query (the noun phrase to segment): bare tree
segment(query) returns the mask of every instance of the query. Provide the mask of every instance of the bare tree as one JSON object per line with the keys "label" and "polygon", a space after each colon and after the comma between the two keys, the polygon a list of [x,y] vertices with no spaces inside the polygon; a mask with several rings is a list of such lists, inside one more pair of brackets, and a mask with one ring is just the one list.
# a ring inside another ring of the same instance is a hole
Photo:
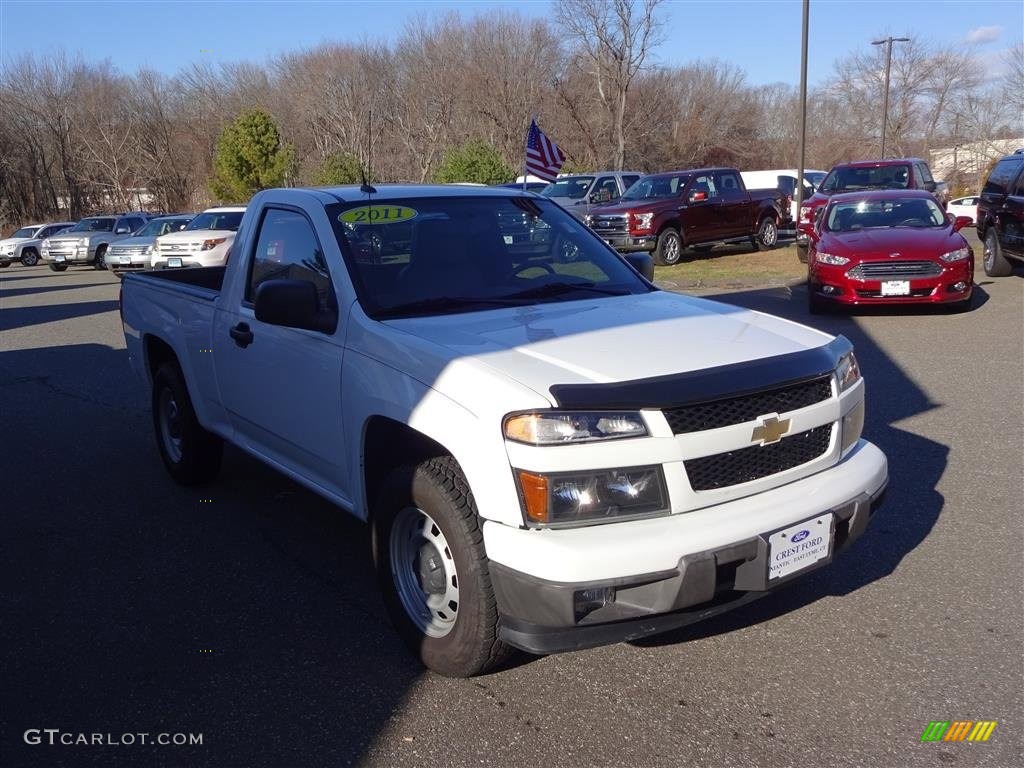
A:
{"label": "bare tree", "polygon": [[654,13],[664,0],[592,0],[558,0],[556,7],[558,22],[575,46],[574,53],[587,60],[601,102],[610,118],[614,142],[613,164],[615,169],[623,169],[626,152],[625,119],[629,90],[653,48],[661,41],[661,25]]}

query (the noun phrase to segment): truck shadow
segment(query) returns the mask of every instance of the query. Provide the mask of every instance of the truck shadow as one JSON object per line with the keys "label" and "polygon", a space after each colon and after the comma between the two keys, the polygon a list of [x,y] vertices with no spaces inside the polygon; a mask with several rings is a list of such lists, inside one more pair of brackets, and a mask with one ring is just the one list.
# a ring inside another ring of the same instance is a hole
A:
{"label": "truck shadow", "polygon": [[[366,526],[238,450],[227,449],[220,479],[204,487],[180,488],[165,473],[154,442],[147,400],[131,380],[125,352],[98,343],[6,351],[0,358],[5,444],[17,447],[18,469],[3,474],[5,612],[0,632],[3,648],[0,724],[8,739],[3,751],[8,765],[353,765],[364,758],[423,672],[388,623],[370,562]],[[202,733],[202,747],[28,746],[21,735],[31,728],[55,728],[74,733]]]}
{"label": "truck shadow", "polygon": [[65,320],[76,319],[118,310],[118,300],[101,300],[74,303],[11,307],[5,307],[0,314],[0,330],[9,330]]}
{"label": "truck shadow", "polygon": [[874,339],[852,315],[808,315],[803,285],[792,289],[753,290],[714,296],[719,301],[784,317],[837,335],[842,334],[852,342],[866,380],[868,405],[863,436],[878,445],[888,458],[890,480],[885,501],[863,535],[829,565],[741,609],[668,633],[632,642],[635,646],[656,647],[730,632],[788,613],[827,596],[846,595],[893,573],[904,557],[926,540],[943,509],[944,498],[936,489],[948,463],[949,447],[895,426],[897,422],[939,407]]}

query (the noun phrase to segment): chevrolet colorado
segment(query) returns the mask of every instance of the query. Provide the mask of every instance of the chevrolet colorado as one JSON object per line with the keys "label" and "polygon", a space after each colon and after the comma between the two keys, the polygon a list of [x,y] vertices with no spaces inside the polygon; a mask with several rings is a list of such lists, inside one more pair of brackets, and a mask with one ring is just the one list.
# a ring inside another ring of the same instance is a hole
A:
{"label": "chevrolet colorado", "polygon": [[169,473],[183,485],[211,481],[219,471],[222,443],[227,440],[369,523],[375,565],[392,621],[425,665],[443,674],[469,677],[497,666],[516,648],[539,654],[590,647],[665,631],[740,606],[829,562],[863,533],[887,485],[887,461],[879,449],[863,439],[864,385],[850,342],[783,319],[658,289],[631,265],[650,267],[648,256],[622,257],[555,202],[500,187],[369,186],[262,191],[249,202],[227,266],[129,273],[122,284],[121,312],[130,363],[150,389],[157,448]]}

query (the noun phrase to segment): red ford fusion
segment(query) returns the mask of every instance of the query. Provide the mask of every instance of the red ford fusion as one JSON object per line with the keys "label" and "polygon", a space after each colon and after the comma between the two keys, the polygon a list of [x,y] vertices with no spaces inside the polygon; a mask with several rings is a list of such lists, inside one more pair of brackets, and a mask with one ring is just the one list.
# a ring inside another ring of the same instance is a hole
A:
{"label": "red ford fusion", "polygon": [[818,312],[830,306],[872,305],[897,303],[930,304],[948,304],[964,310],[970,306],[973,286],[974,253],[958,230],[970,225],[969,217],[953,217],[942,210],[931,193],[921,190],[879,190],[834,195],[820,213],[810,234],[808,269],[808,296],[810,312]]}

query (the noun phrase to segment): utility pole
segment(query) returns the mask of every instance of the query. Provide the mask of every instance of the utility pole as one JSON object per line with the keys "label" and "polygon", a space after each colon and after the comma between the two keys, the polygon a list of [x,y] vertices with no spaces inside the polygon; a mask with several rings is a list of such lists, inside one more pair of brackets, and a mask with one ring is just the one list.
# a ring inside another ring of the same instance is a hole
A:
{"label": "utility pole", "polygon": [[803,0],[801,61],[800,84],[799,92],[800,105],[799,109],[800,131],[798,150],[798,171],[796,195],[797,225],[799,225],[800,217],[804,194],[804,186],[806,127],[807,75],[809,8],[809,0]]}
{"label": "utility pole", "polygon": [[891,35],[884,39],[872,42],[872,45],[886,45],[886,59],[883,112],[881,143],[881,159],[885,159],[889,94],[892,47],[893,42],[908,42],[911,38],[893,38]]}

